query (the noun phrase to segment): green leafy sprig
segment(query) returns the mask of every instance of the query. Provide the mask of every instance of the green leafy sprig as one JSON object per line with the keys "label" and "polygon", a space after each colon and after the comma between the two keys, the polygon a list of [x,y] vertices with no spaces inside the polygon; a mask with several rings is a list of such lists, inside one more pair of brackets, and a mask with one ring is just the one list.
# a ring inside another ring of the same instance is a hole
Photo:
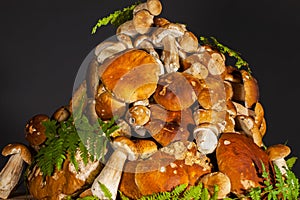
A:
{"label": "green leafy sprig", "polygon": [[[51,176],[56,168],[61,171],[63,164],[69,154],[71,161],[75,167],[79,165],[78,164],[75,158],[75,154],[78,146],[81,141],[77,134],[75,127],[73,124],[73,118],[71,117],[66,121],[61,122],[58,125],[56,120],[48,120],[42,123],[46,128],[45,134],[47,138],[44,146],[40,149],[35,157],[35,161],[34,164],[37,164],[44,176]],[[87,155],[82,155],[87,157]]]}
{"label": "green leafy sprig", "polygon": [[141,2],[138,2],[134,4],[125,8],[122,9],[124,10],[118,10],[111,14],[106,17],[99,19],[97,23],[92,29],[92,34],[95,34],[98,28],[99,28],[106,25],[111,24],[117,27],[118,26],[127,21],[132,19],[133,17],[133,12],[134,8]]}
{"label": "green leafy sprig", "polygon": [[222,44],[214,37],[207,37],[201,36],[200,38],[200,42],[204,45],[208,45],[219,50],[220,52],[233,58],[237,60],[236,61],[235,65],[238,69],[242,69],[240,68],[244,67],[249,71],[247,72],[251,73],[251,70],[248,63],[245,60],[244,61],[240,55],[240,53]]}
{"label": "green leafy sprig", "polygon": [[[46,128],[46,132],[45,132],[47,139],[44,146],[40,149],[35,157],[35,161],[34,164],[37,164],[44,176],[51,176],[56,169],[61,170],[64,162],[67,158],[69,156],[70,161],[74,166],[77,171],[78,169],[78,163],[75,156],[77,151],[80,150],[80,155],[84,163],[87,164],[89,160],[93,161],[101,158],[104,159],[107,143],[109,140],[110,134],[119,128],[115,123],[115,119],[114,118],[107,122],[102,121],[99,117],[98,123],[90,124],[88,119],[85,115],[81,115],[81,117],[74,120],[73,116],[69,116],[69,120],[58,123],[54,120],[49,120],[42,123]],[[76,126],[74,125],[76,120]]]}
{"label": "green leafy sprig", "polygon": [[[264,183],[263,187],[260,187],[252,188],[247,196],[254,200],[259,200],[263,197],[265,197],[269,200],[273,199],[274,200],[280,199],[287,200],[294,200],[298,199],[299,195],[299,191],[300,187],[298,178],[295,175],[291,170],[291,168],[286,169],[286,174],[284,175],[283,176],[279,168],[275,165],[274,164],[275,176],[275,184],[271,184],[268,174],[265,169],[264,165],[262,165],[263,167],[263,172],[262,177],[265,179],[263,183]],[[288,159],[287,162],[291,162]]]}

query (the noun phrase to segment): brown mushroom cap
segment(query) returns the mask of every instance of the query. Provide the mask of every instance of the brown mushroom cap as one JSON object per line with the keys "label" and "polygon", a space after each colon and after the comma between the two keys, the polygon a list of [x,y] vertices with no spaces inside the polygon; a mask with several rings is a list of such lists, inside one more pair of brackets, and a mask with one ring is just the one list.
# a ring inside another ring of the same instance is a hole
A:
{"label": "brown mushroom cap", "polygon": [[[128,170],[124,173],[123,173],[120,185],[120,191],[128,197],[130,198],[137,199],[144,195],[148,195],[158,192],[170,191],[175,187],[182,184],[186,184],[191,186],[196,184],[200,177],[211,172],[211,167],[209,166],[209,159],[205,156],[201,157],[193,147],[187,146],[180,159],[176,159],[174,153],[180,149],[176,145],[173,147],[166,147],[171,151],[158,151],[149,158],[145,160],[133,161],[126,162],[124,169]],[[127,171],[132,171],[134,168],[134,172],[130,173]]]}
{"label": "brown mushroom cap", "polygon": [[[169,73],[164,75],[160,77],[157,88],[153,96],[156,102],[165,108],[165,109],[173,111],[179,111],[185,109],[189,107],[197,100],[197,96],[193,87],[188,79],[182,73],[178,72],[172,72],[174,73]],[[196,85],[197,84],[195,80],[195,87]]]}
{"label": "brown mushroom cap", "polygon": [[115,138],[114,139],[112,144],[115,149],[119,151],[122,151],[127,155],[127,159],[132,161],[133,160],[137,160],[139,155],[139,153],[136,147],[134,142],[128,138],[124,136],[120,136]]}
{"label": "brown mushroom cap", "polygon": [[103,120],[108,120],[115,116],[121,117],[125,114],[126,110],[126,104],[123,102],[116,99],[112,96],[112,94],[107,91],[106,91],[96,96],[95,101],[95,110],[99,118],[100,118]]}
{"label": "brown mushroom cap", "polygon": [[275,145],[269,146],[266,151],[267,155],[268,153],[269,158],[271,161],[276,160],[281,158],[285,158],[287,156],[291,153],[291,151],[290,147],[287,146],[282,144],[277,144]]}
{"label": "brown mushroom cap", "polygon": [[146,124],[145,127],[150,133],[153,138],[160,144],[163,146],[168,146],[171,142],[176,141],[185,141],[189,138],[190,134],[188,130],[176,122],[171,122],[167,123],[161,120],[157,119],[155,119]]}
{"label": "brown mushroom cap", "polygon": [[219,171],[223,172],[230,178],[231,182],[231,192],[241,196],[245,191],[253,187],[261,187],[263,182],[262,174],[263,172],[262,163],[264,164],[266,172],[271,172],[272,169],[270,161],[266,152],[255,144],[252,139],[242,134],[234,133],[223,133],[220,137],[218,146],[216,150],[216,155],[218,167]]}
{"label": "brown mushroom cap", "polygon": [[157,86],[158,76],[160,72],[160,68],[154,57],[142,50],[133,49],[126,52],[107,62],[99,68],[99,72],[100,78],[106,89],[110,92],[114,94],[116,98],[127,103],[131,103],[139,100],[143,100],[149,98],[154,92]]}
{"label": "brown mushroom cap", "polygon": [[28,148],[23,144],[19,143],[15,143],[13,144],[9,144],[3,148],[2,153],[3,156],[6,156],[16,154],[20,154],[22,158],[27,164],[31,164],[33,158],[32,157],[31,153]]}
{"label": "brown mushroom cap", "polygon": [[229,177],[225,174],[221,172],[217,171],[218,172],[213,172],[209,174],[207,174],[201,177],[200,182],[202,182],[205,188],[209,188],[208,189],[211,195],[213,195],[215,185],[217,185],[219,190],[218,191],[218,199],[222,199],[224,198],[230,193],[231,189],[231,183]]}
{"label": "brown mushroom cap", "polygon": [[248,108],[250,108],[258,101],[259,97],[259,90],[257,81],[254,77],[250,75],[248,71],[242,70],[241,69],[241,73],[243,81],[245,94],[245,106]]}
{"label": "brown mushroom cap", "polygon": [[62,106],[56,110],[53,114],[51,118],[52,118],[57,121],[60,122],[64,121],[68,119],[70,115],[70,112],[67,106]]}
{"label": "brown mushroom cap", "polygon": [[25,132],[25,139],[29,142],[31,146],[37,146],[42,144],[46,140],[46,136],[45,134],[46,128],[42,123],[48,120],[49,118],[47,115],[43,114],[38,114],[34,116],[33,116],[26,124],[24,132]]}

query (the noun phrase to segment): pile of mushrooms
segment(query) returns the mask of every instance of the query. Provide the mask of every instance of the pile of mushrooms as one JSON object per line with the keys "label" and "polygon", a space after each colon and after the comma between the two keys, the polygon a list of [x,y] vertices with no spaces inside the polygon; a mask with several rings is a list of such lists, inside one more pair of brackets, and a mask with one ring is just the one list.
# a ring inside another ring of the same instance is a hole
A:
{"label": "pile of mushrooms", "polygon": [[[62,171],[55,171],[54,175],[43,180],[40,170],[36,167],[28,173],[27,179],[29,191],[35,199],[61,199],[66,196],[77,194],[81,197],[92,195],[105,199],[100,183],[105,185],[112,195],[112,199],[118,199],[118,191],[130,198],[135,199],[158,192],[169,191],[180,184],[195,185],[201,182],[212,195],[215,183],[219,186],[218,198],[222,199],[231,194],[240,196],[252,187],[262,186],[263,164],[271,179],[276,164],[284,174],[286,167],[285,158],[290,152],[289,147],[281,144],[270,146],[265,151],[263,140],[267,128],[263,107],[259,100],[259,90],[257,80],[246,70],[227,65],[225,56],[213,47],[199,45],[197,37],[183,24],[171,22],[161,17],[162,5],[159,0],[148,0],[135,7],[132,19],[122,24],[116,29],[116,36],[99,44],[94,50],[94,54],[86,70],[86,77],[76,89],[69,104],[58,109],[51,117],[58,121],[66,120],[74,111],[79,109],[88,116],[91,123],[97,122],[97,118],[107,121],[114,117],[118,117],[116,123],[120,128],[111,135],[110,147],[112,151],[106,163],[102,164],[100,160],[80,165],[80,170],[76,172],[69,161],[65,162]],[[46,139],[41,122],[50,118],[43,115],[37,115],[30,119],[25,129],[27,139],[31,148],[37,152]],[[13,160],[20,164],[24,161],[30,164],[30,159],[22,156],[26,151],[13,149],[14,153],[18,152]],[[7,197],[13,187],[8,188],[2,187],[4,179],[1,179],[0,191],[3,199]],[[8,163],[2,171],[0,176],[3,177],[13,169],[13,164]],[[4,155],[8,151],[5,146]]]}

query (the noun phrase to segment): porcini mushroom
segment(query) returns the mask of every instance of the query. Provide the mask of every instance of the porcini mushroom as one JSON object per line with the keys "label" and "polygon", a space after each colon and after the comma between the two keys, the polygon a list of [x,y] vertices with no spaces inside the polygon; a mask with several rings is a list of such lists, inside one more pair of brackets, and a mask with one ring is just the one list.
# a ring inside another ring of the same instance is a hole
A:
{"label": "porcini mushroom", "polygon": [[9,144],[3,148],[2,153],[3,156],[7,156],[11,155],[8,161],[0,173],[0,198],[4,199],[8,198],[12,191],[16,186],[17,185],[22,174],[22,171],[24,166],[24,162],[30,165],[32,161],[32,157],[30,152],[28,148],[24,145],[19,143],[14,143],[16,144]]}
{"label": "porcini mushroom", "polygon": [[68,108],[66,107],[68,106],[62,106],[56,110],[53,114],[51,118],[52,118],[57,121],[60,122],[64,121],[68,119],[70,115],[70,112]]}
{"label": "porcini mushroom", "polygon": [[47,115],[43,114],[38,114],[34,116],[26,123],[24,131],[25,133],[25,139],[29,142],[30,146],[37,150],[39,149],[39,145],[40,145],[45,142],[46,138],[45,132],[46,130],[46,128],[42,123],[48,120],[49,118]]}
{"label": "porcini mushroom", "polygon": [[285,175],[288,168],[287,163],[286,165],[285,157],[286,157],[291,153],[291,149],[286,145],[280,144],[275,144],[277,145],[272,145],[268,147],[266,151],[269,157],[269,158],[273,163],[275,165],[278,167],[282,175]]}
{"label": "porcini mushroom", "polygon": [[205,174],[202,178],[201,176],[200,182],[202,182],[205,188],[207,188],[211,195],[213,195],[215,188],[213,187],[218,186],[218,194],[217,199],[223,199],[230,193],[231,189],[231,183],[229,177],[225,174],[219,171],[215,172],[214,172],[207,174]]}
{"label": "porcini mushroom", "polygon": [[115,200],[117,195],[119,183],[120,183],[121,175],[123,171],[123,167],[127,159],[132,161],[138,159],[138,154],[137,150],[133,141],[128,138],[124,137],[116,137],[112,143],[112,144],[115,149],[109,159],[100,173],[95,179],[91,187],[91,190],[94,196],[96,196],[101,199],[107,198],[101,188],[100,184],[104,184],[109,191],[110,191],[112,200]]}
{"label": "porcini mushroom", "polygon": [[132,103],[136,101],[141,100],[148,99],[154,92],[156,88],[159,77],[160,71],[160,67],[155,58],[145,51],[137,49],[133,49],[125,52],[118,56],[110,62],[100,67],[98,72],[101,80],[107,91],[113,93],[116,98],[127,103]]}
{"label": "porcini mushroom", "polygon": [[184,74],[179,72],[175,72],[173,73],[169,73],[164,75],[160,77],[156,90],[153,97],[154,97],[155,101],[166,109],[168,110],[175,111],[179,111],[187,108],[191,106],[197,99],[196,91],[194,89],[192,85],[189,81],[184,75]]}
{"label": "porcini mushroom", "polygon": [[258,145],[259,147],[263,146],[262,136],[257,125],[256,124],[253,118],[249,116],[239,115],[235,117],[236,125],[237,128],[241,130],[243,130],[244,133],[253,139],[254,143]]}
{"label": "porcini mushroom", "polygon": [[212,124],[204,123],[199,125],[194,129],[193,134],[194,138],[195,138],[198,149],[201,153],[205,154],[209,154],[214,152],[217,146],[218,142],[219,131],[217,126]]}
{"label": "porcini mushroom", "polygon": [[150,12],[153,16],[157,16],[161,13],[162,9],[162,5],[160,1],[158,0],[148,0],[144,3],[142,3],[138,5],[134,8],[133,13],[134,14],[141,10],[146,10]]}
{"label": "porcini mushroom", "polygon": [[135,28],[138,33],[143,34],[147,33],[150,29],[151,25],[154,23],[153,20],[154,16],[147,10],[140,10],[134,14],[133,19],[133,24]]}

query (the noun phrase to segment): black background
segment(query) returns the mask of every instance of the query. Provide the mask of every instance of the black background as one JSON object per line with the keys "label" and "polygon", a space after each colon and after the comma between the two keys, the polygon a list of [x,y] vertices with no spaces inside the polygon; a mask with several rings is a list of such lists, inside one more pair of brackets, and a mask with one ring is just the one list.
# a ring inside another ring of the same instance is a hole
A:
{"label": "black background", "polygon": [[[25,140],[23,130],[27,120],[38,113],[42,113],[50,115],[59,107],[67,104],[72,94],[73,85],[78,70],[85,57],[96,45],[114,34],[116,29],[112,26],[102,27],[95,35],[91,35],[91,28],[98,20],[114,11],[130,5],[136,1],[116,0],[112,1],[104,0],[53,0],[49,1],[41,0],[29,0],[25,1],[9,0],[0,2],[0,77],[0,110],[1,114],[0,125],[0,147],[2,148],[9,143],[19,142],[27,144]],[[283,1],[263,0],[240,1],[236,0],[219,1],[215,0],[206,1],[187,0],[181,1],[163,0],[163,13],[159,15],[172,21],[186,24],[188,29],[198,36],[214,36],[222,43],[240,52],[243,58],[249,62],[253,72],[254,77],[258,80],[260,92],[260,101],[264,107],[268,127],[264,141],[267,146],[279,143],[287,143],[292,149],[291,156],[300,157],[299,137],[300,133],[299,79],[300,35],[300,2],[296,0],[281,0]],[[299,177],[300,173],[300,163],[299,159],[294,167],[295,174]],[[0,170],[8,159],[0,155]]]}

